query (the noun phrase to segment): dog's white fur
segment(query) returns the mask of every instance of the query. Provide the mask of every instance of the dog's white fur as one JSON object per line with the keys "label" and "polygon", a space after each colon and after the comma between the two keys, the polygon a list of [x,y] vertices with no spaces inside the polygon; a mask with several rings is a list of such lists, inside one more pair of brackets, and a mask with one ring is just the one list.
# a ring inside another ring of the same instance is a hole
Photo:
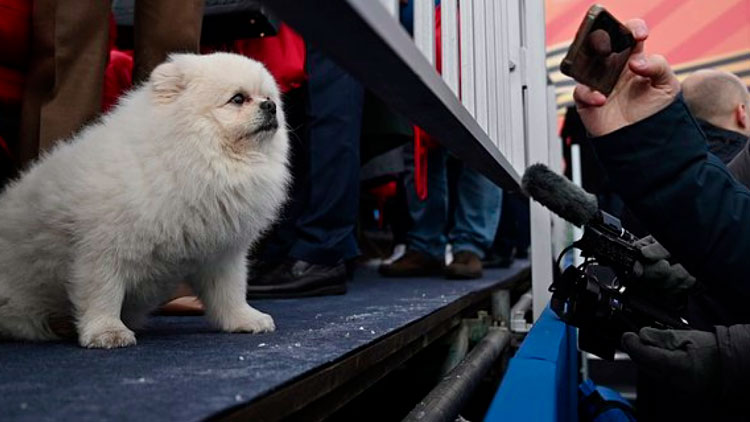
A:
{"label": "dog's white fur", "polygon": [[[250,246],[275,218],[286,196],[288,141],[278,88],[270,74],[260,63],[238,55],[219,53],[210,55],[175,55],[154,70],[149,81],[126,96],[116,109],[66,142],[61,142],[0,195],[0,337],[34,340],[57,339],[48,321],[73,317],[80,345],[95,348],[123,347],[137,343],[132,330],[140,325],[149,312],[171,296],[180,280],[186,280],[204,303],[207,317],[220,329],[231,332],[261,332],[275,330],[272,318],[246,303],[246,254]],[[266,98],[277,104],[278,129],[268,128],[270,117],[258,107]],[[249,99],[240,105],[230,101],[239,92]]]}

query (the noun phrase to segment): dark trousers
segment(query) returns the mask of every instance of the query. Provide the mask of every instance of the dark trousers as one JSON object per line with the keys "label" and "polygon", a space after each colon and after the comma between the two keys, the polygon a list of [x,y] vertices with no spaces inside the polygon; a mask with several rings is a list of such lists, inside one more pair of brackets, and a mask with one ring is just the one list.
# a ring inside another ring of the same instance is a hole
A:
{"label": "dark trousers", "polygon": [[[281,220],[268,239],[259,246],[259,257],[264,264],[276,264],[288,257],[322,265],[330,265],[356,257],[358,250],[355,234],[355,226],[359,202],[359,170],[360,166],[359,149],[364,91],[357,81],[315,49],[309,48],[307,58],[307,70],[309,77],[305,95],[305,129],[300,128],[301,124],[294,122],[296,113],[294,104],[286,104],[286,111],[294,132],[291,137],[291,166],[294,180],[287,205]],[[288,101],[300,100],[289,97]]]}
{"label": "dark trousers", "polygon": [[[49,149],[59,140],[67,138],[97,116],[101,109],[102,89],[108,47],[110,2],[102,0],[34,0],[32,17],[32,51],[22,108],[19,155],[23,164],[33,160],[39,153]],[[204,0],[167,0],[151,1],[139,0],[135,6],[135,58],[134,83],[146,79],[154,67],[164,60],[170,51],[198,52]]]}

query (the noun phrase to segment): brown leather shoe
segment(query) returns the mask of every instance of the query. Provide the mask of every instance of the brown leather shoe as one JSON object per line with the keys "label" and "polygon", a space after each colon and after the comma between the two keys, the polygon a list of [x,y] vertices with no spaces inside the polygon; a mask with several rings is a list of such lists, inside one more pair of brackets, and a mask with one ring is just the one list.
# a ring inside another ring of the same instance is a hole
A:
{"label": "brown leather shoe", "polygon": [[446,278],[451,279],[476,279],[482,277],[483,268],[481,260],[475,253],[468,251],[460,251],[453,255],[455,256],[450,265],[446,267],[445,272]]}
{"label": "brown leather shoe", "polygon": [[438,276],[443,275],[444,265],[443,261],[434,258],[424,253],[414,250],[407,250],[403,256],[391,264],[384,264],[379,267],[380,274],[386,277],[415,277]]}

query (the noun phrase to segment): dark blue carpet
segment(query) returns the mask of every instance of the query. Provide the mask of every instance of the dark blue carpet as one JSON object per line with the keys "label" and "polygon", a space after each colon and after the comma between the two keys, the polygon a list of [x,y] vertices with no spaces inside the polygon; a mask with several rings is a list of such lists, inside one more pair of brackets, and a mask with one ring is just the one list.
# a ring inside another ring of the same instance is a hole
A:
{"label": "dark blue carpet", "polygon": [[129,420],[140,421],[173,420],[189,421],[200,420],[227,408],[250,400],[269,391],[294,378],[332,361],[438,309],[471,292],[509,278],[528,264],[522,261],[509,270],[486,270],[484,279],[473,281],[450,281],[438,279],[385,280],[369,270],[358,271],[347,295],[342,296],[300,299],[253,301],[253,305],[274,317],[278,329],[274,333],[258,335],[219,333],[210,328],[201,317],[153,317],[146,331],[138,333],[138,346],[108,351],[82,349],[74,343],[0,343],[0,421],[88,421]]}

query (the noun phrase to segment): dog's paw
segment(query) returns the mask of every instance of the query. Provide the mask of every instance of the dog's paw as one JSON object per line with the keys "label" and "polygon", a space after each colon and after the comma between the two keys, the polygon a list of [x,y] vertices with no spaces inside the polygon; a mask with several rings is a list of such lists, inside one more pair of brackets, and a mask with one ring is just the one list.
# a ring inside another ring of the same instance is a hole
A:
{"label": "dog's paw", "polygon": [[112,329],[108,330],[97,332],[81,337],[79,341],[82,347],[91,348],[97,348],[108,349],[132,346],[136,344],[135,334],[130,329]]}
{"label": "dog's paw", "polygon": [[222,329],[228,332],[235,332],[256,333],[271,332],[275,330],[275,325],[273,319],[270,315],[260,312],[248,306],[240,315],[232,316],[223,324]]}

